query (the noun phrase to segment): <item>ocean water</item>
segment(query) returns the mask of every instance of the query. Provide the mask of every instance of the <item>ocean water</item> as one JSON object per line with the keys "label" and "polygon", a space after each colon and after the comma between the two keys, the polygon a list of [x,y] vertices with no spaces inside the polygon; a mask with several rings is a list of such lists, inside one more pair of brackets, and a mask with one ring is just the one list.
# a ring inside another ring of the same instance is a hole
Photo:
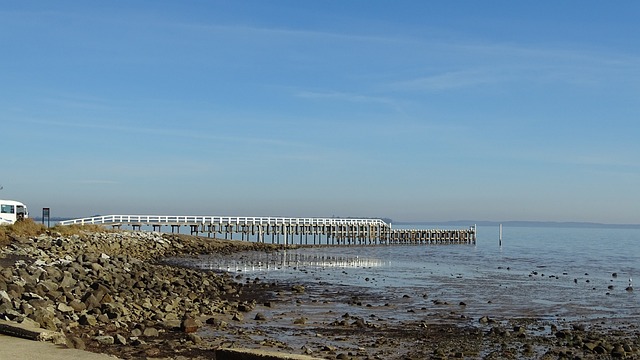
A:
{"label": "ocean water", "polygon": [[[611,322],[637,320],[640,316],[640,229],[528,227],[504,227],[502,245],[499,245],[499,227],[478,227],[478,239],[476,245],[418,245],[326,247],[308,248],[271,253],[244,253],[222,257],[212,254],[188,260],[188,265],[203,269],[226,271],[262,281],[305,284],[311,298],[336,300],[342,294],[362,294],[370,306],[386,306],[397,318],[415,309],[460,314],[469,317],[488,316],[498,318],[516,317],[554,320]],[[637,276],[636,291],[628,291],[629,283]],[[421,228],[409,225],[405,228]]]}

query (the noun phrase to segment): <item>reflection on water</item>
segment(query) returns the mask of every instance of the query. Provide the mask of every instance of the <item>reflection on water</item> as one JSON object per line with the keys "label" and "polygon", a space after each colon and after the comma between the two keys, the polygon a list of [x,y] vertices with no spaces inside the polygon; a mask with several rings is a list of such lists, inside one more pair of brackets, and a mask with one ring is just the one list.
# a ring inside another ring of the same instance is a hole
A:
{"label": "reflection on water", "polygon": [[276,253],[257,253],[245,254],[239,257],[227,257],[223,258],[215,256],[202,256],[195,265],[198,269],[210,270],[253,272],[276,271],[285,269],[302,269],[349,268],[363,268],[382,267],[389,266],[390,261],[372,258],[368,258],[357,256],[335,256],[324,254],[307,254],[296,252],[284,251]]}
{"label": "reflection on water", "polygon": [[[596,319],[607,320],[640,317],[640,291],[626,291],[628,279],[640,275],[640,231],[633,229],[516,228],[505,229],[502,247],[498,241],[498,227],[480,229],[477,245],[434,245],[308,248],[272,253],[249,253],[226,255],[208,255],[189,260],[179,259],[178,263],[202,269],[235,272],[246,272],[267,281],[304,283],[310,296],[318,296],[326,293],[332,296],[345,289],[370,294],[380,301],[371,305],[392,304],[396,306],[387,308],[395,318],[412,310],[424,308],[434,312],[433,301],[446,302],[456,309],[439,307],[435,309],[464,312],[465,316],[528,316],[546,319]],[[463,309],[456,307],[461,302],[466,304]]]}

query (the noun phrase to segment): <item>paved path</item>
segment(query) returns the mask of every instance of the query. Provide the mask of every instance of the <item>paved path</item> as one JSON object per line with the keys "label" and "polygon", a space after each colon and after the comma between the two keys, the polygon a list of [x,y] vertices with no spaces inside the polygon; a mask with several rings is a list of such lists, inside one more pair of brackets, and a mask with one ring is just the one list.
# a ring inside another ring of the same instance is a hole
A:
{"label": "paved path", "polygon": [[[0,359],[31,360],[35,359],[40,360],[69,360],[76,359],[99,360],[113,360],[118,358],[109,355],[101,354],[75,349],[70,349],[63,345],[56,345],[53,340],[60,342],[62,334],[30,326],[24,323],[20,324],[10,321],[0,320]],[[47,340],[51,341],[38,341],[34,339]]]}
{"label": "paved path", "polygon": [[81,350],[67,348],[63,345],[55,345],[50,342],[46,342],[30,340],[4,335],[0,335],[0,359],[29,360],[37,359],[38,360],[71,360],[75,359],[96,360],[113,360],[117,358],[104,354],[99,354]]}
{"label": "paved path", "polygon": [[[8,321],[0,320],[0,359],[25,360],[75,360],[117,360],[118,358],[110,355],[94,353],[76,349],[70,349],[63,345],[57,345],[53,342],[47,341],[38,341],[33,339],[44,339],[62,341],[60,333]],[[216,358],[222,360],[323,360],[305,355],[290,354],[252,349],[217,349]]]}

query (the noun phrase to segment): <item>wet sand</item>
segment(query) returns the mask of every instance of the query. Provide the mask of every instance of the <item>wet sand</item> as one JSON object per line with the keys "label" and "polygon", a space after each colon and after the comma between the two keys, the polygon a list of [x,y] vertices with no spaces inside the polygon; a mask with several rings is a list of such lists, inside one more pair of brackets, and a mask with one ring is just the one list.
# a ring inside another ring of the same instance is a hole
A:
{"label": "wet sand", "polygon": [[[463,358],[476,359],[563,358],[600,358],[604,356],[637,358],[640,345],[640,331],[635,320],[575,322],[540,320],[523,314],[519,317],[491,317],[472,315],[468,305],[427,298],[417,301],[409,295],[398,294],[398,302],[390,303],[376,295],[344,289],[326,288],[322,286],[306,287],[302,293],[290,284],[267,284],[260,286],[268,295],[264,303],[257,302],[254,309],[243,314],[241,319],[225,316],[217,317],[216,325],[203,328],[199,334],[214,346],[233,346],[266,349],[277,349],[291,353],[306,354],[332,359],[426,359]],[[423,306],[414,306],[419,301]]]}
{"label": "wet sand", "polygon": [[[236,279],[255,289],[255,306],[237,318],[232,315],[218,315],[214,324],[199,331],[203,339],[215,347],[233,346],[284,351],[327,358],[378,359],[430,359],[459,358],[477,359],[564,358],[639,358],[640,330],[636,318],[623,316],[613,317],[593,316],[602,313],[584,306],[567,304],[542,304],[535,306],[490,300],[499,298],[485,293],[487,289],[479,288],[478,294],[468,292],[463,299],[439,297],[420,289],[410,288],[394,293],[385,293],[373,287],[328,284],[314,277],[312,269],[293,269],[311,275],[299,277],[293,283],[285,280],[270,281],[261,274],[230,270]],[[518,281],[533,283],[541,280],[540,274],[534,271]],[[183,265],[196,266],[197,259],[183,259]],[[460,282],[445,279],[449,288]],[[251,255],[241,255],[247,261]]]}

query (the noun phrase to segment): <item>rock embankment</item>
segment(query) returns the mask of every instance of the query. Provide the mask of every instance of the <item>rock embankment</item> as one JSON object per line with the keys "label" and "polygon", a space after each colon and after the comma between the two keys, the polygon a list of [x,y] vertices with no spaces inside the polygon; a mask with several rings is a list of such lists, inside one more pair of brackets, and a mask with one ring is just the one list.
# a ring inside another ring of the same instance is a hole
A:
{"label": "rock embankment", "polygon": [[[119,345],[117,353],[122,356],[123,347],[129,348],[131,356],[157,355],[163,351],[175,351],[172,347],[162,343],[162,339],[175,344],[189,342],[198,344],[199,338],[193,333],[201,325],[200,319],[209,315],[237,311],[244,286],[225,275],[163,265],[153,261],[166,256],[245,250],[274,250],[270,245],[237,242],[144,232],[89,232],[66,237],[56,234],[46,234],[31,238],[18,238],[0,251],[6,266],[0,267],[0,318],[60,332],[66,335],[67,346],[78,348],[94,348],[109,353],[109,345]],[[7,258],[18,259],[8,263]]]}

